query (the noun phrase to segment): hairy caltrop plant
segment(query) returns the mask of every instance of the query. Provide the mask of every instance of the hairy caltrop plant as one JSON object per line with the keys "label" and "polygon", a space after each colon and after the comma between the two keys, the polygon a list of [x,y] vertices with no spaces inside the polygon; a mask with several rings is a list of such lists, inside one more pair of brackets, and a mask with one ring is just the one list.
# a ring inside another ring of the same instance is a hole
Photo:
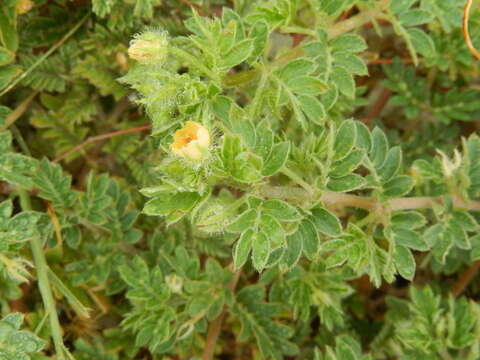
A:
{"label": "hairy caltrop plant", "polygon": [[178,360],[182,359],[441,360],[480,360],[480,281],[476,276],[480,266],[480,51],[480,5],[472,0],[0,0],[0,360]]}

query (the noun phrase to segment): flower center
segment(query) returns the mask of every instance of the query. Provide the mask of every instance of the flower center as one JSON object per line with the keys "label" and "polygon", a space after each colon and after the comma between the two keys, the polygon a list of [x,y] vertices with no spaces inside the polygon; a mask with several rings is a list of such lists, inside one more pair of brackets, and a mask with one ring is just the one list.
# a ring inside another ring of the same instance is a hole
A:
{"label": "flower center", "polygon": [[192,131],[190,131],[187,129],[184,129],[177,131],[175,135],[175,140],[173,144],[174,148],[180,149],[188,145],[190,142],[198,139],[196,132]]}

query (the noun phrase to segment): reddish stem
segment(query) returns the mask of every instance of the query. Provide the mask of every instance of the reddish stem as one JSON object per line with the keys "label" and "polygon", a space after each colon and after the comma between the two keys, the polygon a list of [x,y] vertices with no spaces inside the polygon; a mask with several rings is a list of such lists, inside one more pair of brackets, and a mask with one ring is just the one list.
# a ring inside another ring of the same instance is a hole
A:
{"label": "reddish stem", "polygon": [[[220,334],[223,321],[226,316],[226,310],[225,310],[214,320],[213,320],[209,327],[206,342],[202,356],[202,360],[210,360],[213,358],[217,341]],[[234,278],[229,285],[229,289],[234,292],[239,279],[240,278],[241,270],[236,270]]]}
{"label": "reddish stem", "polygon": [[181,0],[181,2],[188,6],[196,11],[197,11],[198,14],[202,16],[207,16],[205,12],[198,6],[192,3],[188,0]]}
{"label": "reddish stem", "polygon": [[464,8],[463,25],[463,33],[465,42],[470,51],[476,58],[480,60],[480,53],[475,47],[470,37],[469,30],[469,19],[470,11],[472,4],[473,0],[467,0]]}
{"label": "reddish stem", "polygon": [[468,286],[475,276],[480,268],[480,260],[478,260],[472,264],[460,277],[455,283],[452,288],[452,292],[454,297],[458,297]]}
{"label": "reddish stem", "polygon": [[[376,22],[381,25],[386,25],[391,23],[389,21],[385,19],[379,18],[380,19],[376,19]],[[369,22],[363,25],[366,28],[372,28],[373,26],[373,22]]]}
{"label": "reddish stem", "polygon": [[350,8],[349,10],[343,12],[339,18],[337,19],[340,21],[347,20],[345,19],[349,18],[352,13],[354,8]]}
{"label": "reddish stem", "polygon": [[304,34],[298,34],[296,33],[291,35],[293,41],[292,46],[295,47],[301,43],[301,41],[307,36]]}
{"label": "reddish stem", "polygon": [[152,127],[150,124],[141,126],[129,129],[120,130],[100,135],[87,138],[88,139],[72,148],[53,160],[53,162],[58,162],[62,160],[72,154],[80,150],[89,144],[110,138],[131,133],[141,132],[147,130],[151,129]]}
{"label": "reddish stem", "polygon": [[365,120],[366,125],[371,125],[372,121],[379,116],[389,100],[391,95],[391,91],[389,89],[385,88],[383,88],[377,100],[370,109],[367,114]]}
{"label": "reddish stem", "polygon": [[[394,60],[389,58],[385,59],[373,59],[368,61],[368,64],[371,65],[375,65],[392,64]],[[411,64],[413,63],[413,59],[409,58],[405,58],[400,60],[405,64]]]}

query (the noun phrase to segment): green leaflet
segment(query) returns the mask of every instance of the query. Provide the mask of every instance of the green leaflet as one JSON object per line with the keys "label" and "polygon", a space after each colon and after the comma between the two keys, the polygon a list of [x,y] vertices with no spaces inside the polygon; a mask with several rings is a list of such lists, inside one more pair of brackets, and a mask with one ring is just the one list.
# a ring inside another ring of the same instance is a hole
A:
{"label": "green leaflet", "polygon": [[285,165],[288,158],[289,153],[290,149],[290,143],[288,142],[276,143],[272,148],[271,156],[267,159],[262,172],[263,176],[271,176],[280,170]]}
{"label": "green leaflet", "polygon": [[350,52],[354,53],[363,51],[367,48],[367,44],[363,38],[357,35],[351,34],[345,34],[333,40],[330,45],[333,52]]}
{"label": "green leaflet", "polygon": [[342,177],[335,178],[330,180],[327,185],[328,189],[335,192],[347,192],[355,190],[360,188],[364,186],[366,182],[364,178],[356,174],[350,174]]}
{"label": "green leaflet", "polygon": [[372,143],[371,154],[370,156],[376,168],[380,168],[383,166],[388,149],[388,141],[385,135],[379,128],[375,128],[372,132]]}
{"label": "green leaflet", "polygon": [[167,215],[172,211],[177,209],[186,211],[192,208],[200,198],[198,194],[194,193],[186,192],[188,193],[179,193],[168,196],[169,195],[164,196],[151,200],[147,203],[145,207],[144,212],[150,215]]}
{"label": "green leaflet", "polygon": [[340,178],[344,176],[350,175],[362,162],[364,158],[364,151],[357,149],[355,149],[342,159],[334,162],[332,166],[332,171],[329,175],[335,178]]}
{"label": "green leaflet", "polygon": [[[286,241],[286,248],[283,254],[282,258],[282,262],[287,268],[291,268],[296,265],[299,260],[302,253],[304,240],[302,234],[298,231],[293,234],[289,236],[287,236]],[[314,250],[315,255],[317,251]]]}
{"label": "green leaflet", "polygon": [[8,0],[3,3],[0,7],[0,12],[2,16],[0,20],[0,44],[7,50],[11,52],[16,52],[18,47],[19,41],[17,31],[17,19],[16,2]]}
{"label": "green leaflet", "polygon": [[425,56],[432,56],[435,52],[435,46],[431,37],[421,29],[413,27],[427,23],[432,19],[433,15],[427,8],[421,9],[411,7],[417,1],[400,1],[400,5],[394,4],[390,4],[390,11],[389,18],[392,22],[395,32],[404,39],[410,54],[413,59],[415,64],[418,64],[418,59],[417,52]]}
{"label": "green leaflet", "polygon": [[374,242],[372,238],[355,225],[349,223],[349,227],[344,235],[339,238],[326,241],[323,245],[322,249],[328,256],[325,262],[327,267],[332,268],[346,264],[354,271],[358,274],[364,273],[368,274],[373,284],[378,287],[380,285],[383,277],[388,282],[394,281],[395,268],[392,254],[387,252]]}
{"label": "green leaflet", "polygon": [[270,244],[271,242],[265,233],[261,231],[253,234],[252,237],[252,261],[254,268],[259,271],[263,269],[267,263],[270,253]]}
{"label": "green leaflet", "polygon": [[315,259],[319,252],[320,248],[320,237],[317,232],[315,227],[315,223],[308,219],[305,219],[300,225],[296,233],[300,237],[302,241],[302,248],[304,253],[307,258],[311,259]]}
{"label": "green leaflet", "polygon": [[243,232],[235,247],[233,258],[234,258],[234,265],[236,269],[241,268],[245,264],[248,259],[248,256],[251,249],[254,238],[254,229],[248,229]]}
{"label": "green leaflet", "polygon": [[363,355],[360,343],[355,339],[347,335],[342,335],[337,337],[335,341],[335,347],[328,346],[323,354],[318,348],[315,349],[315,353],[314,360],[338,360],[342,359],[349,360],[369,360],[372,358],[368,355]]}
{"label": "green leaflet", "polygon": [[294,207],[286,202],[279,200],[273,199],[265,201],[262,205],[262,210],[266,213],[279,220],[280,221],[295,221],[301,219],[301,216],[298,210]]}
{"label": "green leaflet", "polygon": [[391,230],[391,236],[393,240],[396,244],[416,250],[421,251],[425,251],[429,249],[429,246],[426,240],[418,233],[409,229],[401,227],[393,227],[388,230]]}
{"label": "green leaflet", "polygon": [[[233,254],[234,262],[236,268],[240,267],[247,261],[250,250],[252,250],[252,259],[254,267],[259,271],[263,270],[267,266],[273,266],[273,261],[277,262],[281,260],[284,250],[288,248],[286,227],[287,229],[288,224],[295,225],[303,218],[299,211],[294,207],[285,202],[278,200],[271,200],[261,201],[252,197],[250,204],[250,208],[244,211],[227,226],[226,230],[233,233],[241,233],[240,237],[235,246]],[[317,242],[317,234],[315,229],[311,223],[306,225],[309,230],[301,230],[302,224],[295,233],[305,232],[305,236],[309,236],[308,231],[312,232]],[[300,235],[300,241],[308,241],[308,239],[303,240],[304,235]]]}
{"label": "green leaflet", "polygon": [[39,164],[38,168],[33,178],[33,182],[34,186],[41,190],[39,196],[51,202],[53,206],[57,207],[66,208],[73,206],[78,197],[71,188],[71,177],[63,175],[61,167],[57,164],[53,164],[44,158]]}
{"label": "green leaflet", "polygon": [[229,225],[228,224],[227,231],[235,233],[238,233],[243,232],[254,225],[256,222],[258,218],[258,212],[254,209],[249,209],[249,210],[243,213],[236,219],[230,224]]}
{"label": "green leaflet", "polygon": [[415,272],[416,266],[415,260],[411,252],[407,247],[400,245],[396,245],[394,251],[394,259],[397,270],[401,276],[408,280],[412,280],[414,276]]}
{"label": "green leaflet", "polygon": [[352,75],[344,67],[338,66],[333,68],[331,75],[332,80],[338,87],[341,93],[350,98],[354,98],[355,92],[355,83]]}
{"label": "green leaflet", "polygon": [[[442,301],[441,297],[434,292],[429,286],[422,289],[411,287],[410,294],[411,301],[403,303],[397,302],[390,302],[391,309],[389,313],[391,320],[396,322],[395,330],[395,342],[400,346],[408,349],[412,356],[424,356],[435,357],[439,352],[444,351],[450,352],[455,349],[465,348],[474,341],[473,328],[476,322],[470,315],[472,314],[473,304],[469,302],[464,298],[455,300],[451,296],[448,301]],[[438,340],[438,335],[428,335],[431,331],[435,332],[441,325],[441,322],[448,319],[449,325],[444,335],[449,340],[444,346],[444,350],[440,350],[431,340]]]}
{"label": "green leaflet", "polygon": [[357,128],[353,120],[347,120],[342,123],[338,130],[335,138],[336,140],[334,146],[335,160],[341,160],[351,153],[353,147],[356,142],[356,134]]}
{"label": "green leaflet", "polygon": [[321,207],[317,207],[312,210],[312,215],[311,219],[318,231],[323,234],[335,237],[341,235],[342,229],[339,219],[334,215],[327,210]]}
{"label": "green leaflet", "polygon": [[1,338],[2,343],[2,347],[0,350],[0,356],[6,359],[31,359],[29,355],[34,355],[42,350],[46,346],[46,342],[31,332],[24,330],[20,330],[24,319],[24,315],[20,313],[11,313],[0,320],[0,327],[2,330]]}
{"label": "green leaflet", "polygon": [[264,289],[259,286],[249,286],[242,289],[236,296],[237,300],[233,312],[240,321],[242,325],[242,329],[240,335],[240,339],[244,341],[251,338],[254,338],[263,356],[279,360],[283,358],[283,354],[292,356],[298,353],[298,347],[288,340],[293,334],[292,329],[279,322],[275,321],[275,317],[281,314],[281,305],[274,303],[270,303],[264,302]]}

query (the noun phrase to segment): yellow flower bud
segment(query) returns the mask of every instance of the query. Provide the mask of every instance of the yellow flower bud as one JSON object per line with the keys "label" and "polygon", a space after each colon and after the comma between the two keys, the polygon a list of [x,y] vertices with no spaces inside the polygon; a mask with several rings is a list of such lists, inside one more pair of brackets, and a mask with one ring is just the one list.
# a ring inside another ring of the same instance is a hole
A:
{"label": "yellow flower bud", "polygon": [[130,42],[130,46],[128,50],[128,56],[142,64],[151,63],[162,63],[166,60],[168,53],[168,49],[169,43],[165,32],[159,32],[149,31],[138,35]]}
{"label": "yellow flower bud", "polygon": [[207,129],[199,123],[188,120],[183,128],[175,132],[174,137],[174,141],[171,146],[172,152],[177,155],[183,157],[193,160],[201,160],[207,155],[210,142],[210,136]]}
{"label": "yellow flower bud", "polygon": [[17,7],[16,7],[18,15],[21,15],[26,13],[30,11],[33,7],[33,2],[30,0],[21,0],[17,3]]}

